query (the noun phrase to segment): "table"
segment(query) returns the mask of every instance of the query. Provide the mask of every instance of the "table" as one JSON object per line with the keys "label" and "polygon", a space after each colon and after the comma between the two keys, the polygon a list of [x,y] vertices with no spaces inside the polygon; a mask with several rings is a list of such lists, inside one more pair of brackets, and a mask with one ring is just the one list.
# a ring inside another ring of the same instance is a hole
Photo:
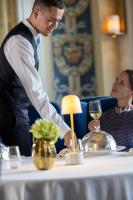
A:
{"label": "table", "polygon": [[69,166],[65,165],[64,159],[58,159],[55,164],[54,168],[47,171],[37,171],[32,162],[31,158],[23,159],[23,161],[20,169],[14,170],[2,170],[1,176],[0,191],[0,199],[3,200],[67,200],[133,200],[133,154],[123,153],[122,152],[113,155],[95,156],[91,156],[85,160],[84,164],[80,165],[73,165]]}

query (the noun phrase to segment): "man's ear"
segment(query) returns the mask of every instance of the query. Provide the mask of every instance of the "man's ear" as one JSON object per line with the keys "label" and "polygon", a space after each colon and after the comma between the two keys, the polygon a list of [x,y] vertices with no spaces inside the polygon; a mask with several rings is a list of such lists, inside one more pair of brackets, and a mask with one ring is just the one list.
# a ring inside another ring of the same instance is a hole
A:
{"label": "man's ear", "polygon": [[35,8],[34,10],[34,14],[35,18],[37,18],[39,14],[40,10],[39,8]]}

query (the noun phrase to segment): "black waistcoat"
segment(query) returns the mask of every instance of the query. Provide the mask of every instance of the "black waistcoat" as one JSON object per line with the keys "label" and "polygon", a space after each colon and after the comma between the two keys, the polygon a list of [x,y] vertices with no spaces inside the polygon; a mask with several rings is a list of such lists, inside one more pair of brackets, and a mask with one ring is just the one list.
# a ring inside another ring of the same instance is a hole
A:
{"label": "black waistcoat", "polygon": [[35,63],[35,67],[38,71],[38,64],[37,47],[33,36],[30,30],[21,22],[14,28],[8,33],[1,46],[0,51],[0,130],[5,130],[3,129],[7,127],[6,126],[12,127],[16,123],[28,123],[29,120],[28,115],[28,108],[30,104],[30,102],[25,90],[19,79],[17,75],[7,60],[4,53],[4,46],[6,42],[11,36],[16,35],[20,35],[27,39],[31,44],[33,46],[34,52]]}

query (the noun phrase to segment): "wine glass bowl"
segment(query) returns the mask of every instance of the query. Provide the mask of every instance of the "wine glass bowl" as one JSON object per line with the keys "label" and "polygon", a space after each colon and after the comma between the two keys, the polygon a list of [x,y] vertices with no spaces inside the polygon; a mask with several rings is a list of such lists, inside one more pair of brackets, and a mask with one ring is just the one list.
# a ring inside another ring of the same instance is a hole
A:
{"label": "wine glass bowl", "polygon": [[[95,101],[90,101],[89,104],[89,112],[91,117],[95,120],[99,120],[102,114],[101,104],[99,100],[93,100]],[[97,126],[96,129],[98,133],[100,129],[100,126]]]}
{"label": "wine glass bowl", "polygon": [[92,118],[97,120],[101,117],[102,113],[101,104],[99,100],[94,100],[96,101],[90,101],[89,104],[89,111],[90,115]]}

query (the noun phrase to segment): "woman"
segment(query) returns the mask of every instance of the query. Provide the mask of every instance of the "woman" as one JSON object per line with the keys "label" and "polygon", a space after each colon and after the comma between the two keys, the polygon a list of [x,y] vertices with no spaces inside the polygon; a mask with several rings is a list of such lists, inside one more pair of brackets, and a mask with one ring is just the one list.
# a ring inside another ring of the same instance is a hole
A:
{"label": "woman", "polygon": [[100,121],[98,120],[92,120],[89,124],[88,126],[90,131],[94,131],[95,130],[97,126],[101,126],[101,131],[105,131],[113,136],[118,146],[119,145],[124,145],[128,149],[132,147],[133,147],[133,107],[132,103],[133,99],[133,70],[129,69],[128,69],[121,71],[119,75],[117,76],[116,80],[113,85],[111,93],[111,96],[116,98],[117,100],[117,106],[114,108],[109,110],[102,114],[102,118],[101,116]]}

